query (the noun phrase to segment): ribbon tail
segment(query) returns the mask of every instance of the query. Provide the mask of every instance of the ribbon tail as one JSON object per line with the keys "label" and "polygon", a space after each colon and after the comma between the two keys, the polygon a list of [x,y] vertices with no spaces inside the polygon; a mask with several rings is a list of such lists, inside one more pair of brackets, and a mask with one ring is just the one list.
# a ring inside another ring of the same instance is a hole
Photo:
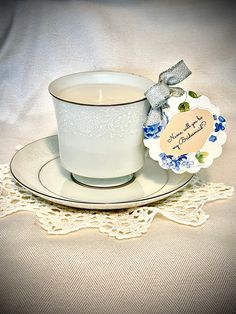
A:
{"label": "ribbon tail", "polygon": [[162,108],[155,108],[153,109],[151,108],[148,114],[148,115],[145,125],[147,125],[147,126],[155,124],[159,122],[163,119],[163,112]]}

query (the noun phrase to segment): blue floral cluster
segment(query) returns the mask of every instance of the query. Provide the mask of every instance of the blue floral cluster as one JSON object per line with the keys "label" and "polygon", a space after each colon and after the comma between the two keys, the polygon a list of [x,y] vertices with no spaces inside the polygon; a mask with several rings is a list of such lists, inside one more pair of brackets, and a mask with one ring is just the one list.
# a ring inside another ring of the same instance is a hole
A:
{"label": "blue floral cluster", "polygon": [[[213,117],[216,122],[215,123],[214,127],[215,127],[214,131],[217,132],[226,130],[225,129],[226,121],[224,117],[222,116],[218,116],[214,114]],[[216,135],[212,135],[209,137],[209,141],[214,142],[217,140],[217,136]]]}
{"label": "blue floral cluster", "polygon": [[159,133],[162,131],[163,127],[160,122],[155,124],[151,125],[145,125],[143,126],[144,134],[144,138],[147,139],[151,138],[155,138],[159,137]]}
{"label": "blue floral cluster", "polygon": [[165,153],[161,153],[159,156],[161,157],[162,163],[162,167],[166,169],[170,169],[178,171],[183,167],[185,168],[189,168],[193,165],[193,161],[190,161],[187,155],[188,154],[185,154],[181,155],[176,158],[172,155],[166,155]]}
{"label": "blue floral cluster", "polygon": [[164,113],[162,121],[160,122],[154,123],[156,124],[148,125],[144,124],[143,128],[144,134],[144,139],[157,138],[160,136],[161,131],[165,129],[165,128],[168,123],[168,118],[166,114]]}

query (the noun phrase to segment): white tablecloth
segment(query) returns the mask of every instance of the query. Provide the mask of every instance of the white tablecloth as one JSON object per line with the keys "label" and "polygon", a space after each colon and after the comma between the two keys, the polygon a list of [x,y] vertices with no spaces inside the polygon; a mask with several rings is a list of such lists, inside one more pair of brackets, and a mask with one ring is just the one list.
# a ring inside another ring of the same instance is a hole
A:
{"label": "white tablecloth", "polygon": [[[236,134],[234,126],[236,122],[235,89],[236,79],[235,6],[228,1],[72,1],[27,1],[1,1],[0,9],[0,163],[8,162],[15,150],[17,144],[25,144],[36,139],[56,133],[56,123],[51,99],[46,88],[50,81],[62,75],[78,71],[106,69],[133,72],[157,80],[159,73],[183,58],[194,73],[180,85],[209,96],[221,109],[228,122],[228,138],[223,154],[210,169],[201,171],[201,176],[209,180],[234,185],[236,176],[235,170]],[[0,313],[224,313],[231,313],[235,307],[236,275],[235,252],[235,197],[227,200],[210,203],[204,208],[210,215],[210,220],[203,226],[196,228],[182,226],[161,218],[154,221],[148,233],[137,239],[119,241],[93,230],[85,230],[65,236],[49,236],[40,228],[33,214],[22,212],[0,220]]]}

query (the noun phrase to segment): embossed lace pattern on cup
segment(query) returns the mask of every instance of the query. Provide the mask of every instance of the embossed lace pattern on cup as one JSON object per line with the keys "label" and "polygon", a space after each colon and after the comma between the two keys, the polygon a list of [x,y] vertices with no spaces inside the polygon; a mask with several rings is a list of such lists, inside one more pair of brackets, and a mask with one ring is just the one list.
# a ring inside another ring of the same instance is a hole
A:
{"label": "embossed lace pattern on cup", "polygon": [[137,127],[138,126],[143,124],[145,120],[147,111],[140,104],[134,104],[126,106],[112,107],[92,107],[80,106],[78,111],[78,105],[69,104],[60,102],[57,108],[57,114],[58,124],[63,132],[73,133],[75,135],[82,134],[89,137],[120,138],[136,133]]}

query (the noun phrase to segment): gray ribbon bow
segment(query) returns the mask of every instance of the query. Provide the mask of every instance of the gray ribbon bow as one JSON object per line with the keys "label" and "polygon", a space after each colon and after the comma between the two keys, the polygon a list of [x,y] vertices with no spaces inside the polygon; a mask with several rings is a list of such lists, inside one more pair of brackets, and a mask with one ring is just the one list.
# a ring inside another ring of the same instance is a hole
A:
{"label": "gray ribbon bow", "polygon": [[159,82],[151,87],[144,93],[148,100],[151,106],[151,108],[147,118],[146,125],[151,125],[160,122],[163,118],[163,109],[168,108],[167,101],[169,97],[173,96],[178,97],[184,95],[184,90],[178,87],[172,87],[170,86],[175,85],[182,81],[186,78],[192,73],[186,65],[182,59],[176,64],[159,75]]}

